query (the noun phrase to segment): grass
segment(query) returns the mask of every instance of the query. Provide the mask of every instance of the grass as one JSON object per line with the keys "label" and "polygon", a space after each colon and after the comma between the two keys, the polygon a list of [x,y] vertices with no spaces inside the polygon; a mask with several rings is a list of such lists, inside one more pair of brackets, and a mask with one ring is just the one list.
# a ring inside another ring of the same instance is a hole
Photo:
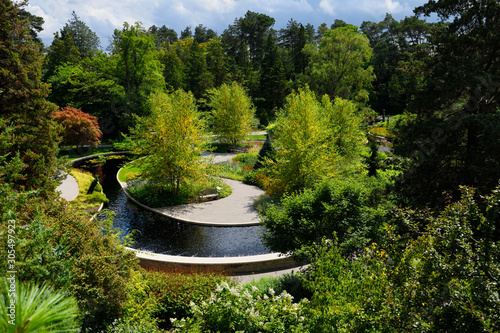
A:
{"label": "grass", "polygon": [[76,180],[78,184],[79,188],[79,193],[77,198],[70,202],[70,206],[75,209],[87,212],[91,216],[95,214],[100,206],[103,202],[107,202],[108,200],[102,191],[102,187],[98,184],[94,190],[93,194],[86,194],[89,188],[95,177],[89,172],[82,170],[73,168],[70,173]]}
{"label": "grass", "polygon": [[266,135],[249,135],[248,138],[250,140],[266,140]]}
{"label": "grass", "polygon": [[78,148],[76,146],[72,147],[66,147],[60,148],[57,156],[59,157],[66,156],[71,160],[87,156],[98,154],[113,152],[113,148],[111,147],[102,147],[94,148],[90,147]]}
{"label": "grass", "polygon": [[370,133],[375,135],[380,136],[387,138],[392,138],[395,136],[386,128],[388,127],[380,126],[378,127],[371,127],[369,130]]}
{"label": "grass", "polygon": [[122,182],[126,182],[135,178],[139,177],[143,170],[142,169],[138,167],[133,165],[133,163],[129,163],[122,168],[121,168],[118,174],[118,180]]}

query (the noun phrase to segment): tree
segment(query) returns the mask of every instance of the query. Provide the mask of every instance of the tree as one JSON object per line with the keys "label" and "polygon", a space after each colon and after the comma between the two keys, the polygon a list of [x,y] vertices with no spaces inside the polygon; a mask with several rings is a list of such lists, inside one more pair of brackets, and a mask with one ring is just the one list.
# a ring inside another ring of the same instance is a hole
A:
{"label": "tree", "polygon": [[141,176],[146,180],[156,184],[166,184],[174,195],[178,194],[181,187],[198,178],[204,174],[205,164],[201,156],[209,137],[205,131],[205,126],[200,117],[193,94],[178,90],[169,95],[162,92],[157,92],[151,95],[149,102],[151,115],[147,117],[137,117],[136,126],[127,138],[136,154],[147,155],[138,161],[144,171]]}
{"label": "tree", "polygon": [[62,65],[57,67],[55,73],[47,80],[51,85],[51,92],[48,99],[60,106],[71,106],[77,108],[81,108],[83,112],[89,113],[97,117],[101,120],[108,119],[113,122],[114,125],[123,130],[124,128],[120,125],[125,114],[120,114],[116,108],[124,98],[125,93],[124,89],[108,76],[101,71],[100,65],[108,60],[106,54],[99,54],[94,57],[85,59],[79,64],[72,65],[68,64]]}
{"label": "tree", "polygon": [[206,61],[208,69],[212,74],[214,86],[218,87],[227,80],[228,75],[227,70],[228,62],[228,58],[224,51],[220,38],[216,37],[209,40],[208,44],[207,49]]}
{"label": "tree", "polygon": [[345,27],[329,30],[324,33],[318,48],[311,44],[306,45],[304,52],[312,58],[306,71],[305,79],[310,85],[312,90],[320,95],[327,94],[333,99],[339,97],[350,99],[362,104],[368,101],[368,92],[374,77],[372,67],[367,64],[373,55],[367,38],[358,31],[356,27],[352,26]]}
{"label": "tree", "polygon": [[192,30],[190,26],[188,26],[181,32],[180,39],[182,39],[183,40],[188,38],[192,38]]}
{"label": "tree", "polygon": [[495,46],[500,45],[500,24],[498,19],[500,12],[500,4],[496,1],[472,2],[458,2],[432,1],[416,10],[416,14],[426,14],[437,13],[442,19],[453,18],[451,24],[434,29],[430,39],[432,50],[432,56],[423,66],[426,72],[422,85],[409,107],[411,114],[403,121],[398,123],[397,134],[398,139],[395,143],[395,151],[408,159],[407,170],[399,180],[398,186],[401,196],[408,203],[419,205],[443,205],[442,192],[449,191],[457,198],[459,185],[475,186],[480,193],[485,194],[493,189],[500,178],[499,166],[500,152],[499,138],[500,110],[499,98],[500,94],[500,49]]}
{"label": "tree", "polygon": [[207,42],[211,39],[217,37],[217,34],[211,29],[209,29],[201,24],[195,28],[194,36],[193,37],[195,41],[201,44]]}
{"label": "tree", "polygon": [[96,33],[91,30],[76,14],[74,10],[72,13],[72,18],[65,25],[61,30],[61,38],[64,39],[66,35],[70,35],[81,56],[85,58],[93,56],[100,47],[100,42],[99,38]]}
{"label": "tree", "polygon": [[278,192],[292,192],[301,190],[308,187],[312,187],[323,179],[360,171],[359,157],[354,159],[361,150],[360,146],[364,145],[362,132],[358,127],[362,119],[354,113],[355,105],[351,102],[337,98],[332,105],[328,96],[324,96],[321,102],[317,100],[315,94],[307,87],[289,95],[286,99],[285,105],[282,111],[277,114],[275,134],[275,144],[278,148],[274,156],[276,160],[269,165],[269,169],[276,182],[275,186]]}
{"label": "tree", "polygon": [[74,65],[78,64],[82,58],[80,53],[78,49],[75,45],[72,37],[70,34],[66,34],[63,38],[59,36],[58,31],[54,35],[54,39],[51,45],[50,50],[46,57],[46,61],[44,64],[44,80],[49,81],[51,76],[53,75],[58,67],[65,64]]}
{"label": "tree", "polygon": [[148,32],[154,36],[154,41],[157,48],[158,49],[164,48],[178,40],[177,33],[172,29],[168,28],[164,25],[159,28],[154,25],[148,29]]}
{"label": "tree", "polygon": [[51,114],[57,107],[46,100],[49,89],[48,85],[41,83],[41,77],[42,55],[38,46],[32,41],[27,23],[19,18],[21,5],[14,5],[10,0],[1,0],[0,5],[0,107],[2,111],[1,132],[9,133],[12,145],[0,145],[0,156],[6,156],[7,162],[14,159],[17,153],[25,165],[21,172],[22,176],[17,178],[14,185],[17,190],[31,190],[38,189],[42,192],[50,192],[56,187],[53,178],[57,173],[55,153],[57,148],[59,127],[52,119]]}
{"label": "tree", "polygon": [[165,83],[162,73],[164,68],[158,58],[153,36],[148,35],[143,26],[138,22],[132,26],[125,22],[122,30],[116,29],[114,35],[113,48],[112,52],[114,56],[110,60],[109,67],[105,69],[107,75],[114,77],[117,81],[125,90],[128,107],[136,113],[141,114],[147,112],[145,102],[151,92],[164,89]]}
{"label": "tree", "polygon": [[95,147],[99,145],[102,134],[101,130],[99,128],[97,117],[91,115],[81,111],[81,109],[77,109],[69,106],[53,113],[53,119],[64,127],[64,131],[62,133],[62,142],[63,144],[80,146],[85,144],[89,144]]}
{"label": "tree", "polygon": [[212,108],[213,124],[213,131],[221,141],[232,145],[236,145],[242,142],[247,134],[252,130],[254,111],[251,100],[241,85],[234,81],[231,85],[223,84],[218,88],[207,91],[209,98],[208,105]]}
{"label": "tree", "polygon": [[259,69],[264,55],[264,46],[266,42],[267,36],[270,32],[270,28],[274,25],[275,21],[274,19],[264,14],[256,13],[248,10],[244,17],[235,20],[234,24],[229,26],[224,32],[221,39],[223,43],[227,45],[228,49],[228,53],[231,57],[236,58],[236,55],[241,51],[244,44],[248,47],[250,59],[255,69]]}
{"label": "tree", "polygon": [[208,68],[206,60],[206,53],[203,47],[193,39],[192,42],[190,46],[188,60],[186,66],[186,76],[188,85],[188,89],[193,93],[196,98],[201,98],[205,91],[213,86],[213,78]]}
{"label": "tree", "polygon": [[269,118],[273,119],[275,115],[276,110],[282,107],[287,93],[287,88],[285,78],[285,72],[281,55],[270,34],[267,40],[264,58],[262,64],[260,82],[260,96],[266,100],[264,104],[267,111],[265,117],[261,117],[261,122],[265,123],[269,121]]}
{"label": "tree", "polygon": [[39,45],[42,50],[44,47],[43,41],[38,37],[38,33],[40,33],[43,29],[43,25],[45,22],[43,18],[32,14],[24,9],[21,9],[20,18],[22,20],[27,20],[29,24],[30,34],[31,37],[34,42]]}

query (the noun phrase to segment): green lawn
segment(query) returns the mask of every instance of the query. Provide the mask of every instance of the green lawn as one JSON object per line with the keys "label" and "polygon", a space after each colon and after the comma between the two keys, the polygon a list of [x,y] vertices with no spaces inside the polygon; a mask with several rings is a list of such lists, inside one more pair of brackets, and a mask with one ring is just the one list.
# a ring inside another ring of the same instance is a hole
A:
{"label": "green lawn", "polygon": [[111,147],[102,147],[94,148],[88,147],[82,148],[70,147],[63,147],[62,149],[61,147],[58,153],[58,157],[66,156],[71,160],[87,156],[98,154],[113,152],[113,148]]}
{"label": "green lawn", "polygon": [[118,174],[118,180],[122,182],[126,182],[138,176],[142,171],[142,169],[136,166],[135,165],[134,167],[132,163],[129,163],[122,168]]}

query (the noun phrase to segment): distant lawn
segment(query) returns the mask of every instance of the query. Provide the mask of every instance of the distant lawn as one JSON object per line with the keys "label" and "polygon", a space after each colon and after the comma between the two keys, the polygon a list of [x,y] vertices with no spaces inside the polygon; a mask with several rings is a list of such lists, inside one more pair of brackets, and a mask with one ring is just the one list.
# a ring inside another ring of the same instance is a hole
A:
{"label": "distant lawn", "polygon": [[251,140],[266,140],[266,135],[250,135],[247,137]]}
{"label": "distant lawn", "polygon": [[120,182],[126,182],[137,177],[141,174],[143,170],[137,166],[133,166],[133,163],[129,163],[123,167],[118,174],[118,178]]}
{"label": "distant lawn", "polygon": [[113,152],[113,148],[111,147],[101,147],[95,148],[89,147],[79,148],[75,147],[64,147],[60,148],[58,153],[58,157],[66,156],[71,160],[87,156],[98,154]]}
{"label": "distant lawn", "polygon": [[100,184],[97,185],[94,190],[92,194],[86,194],[89,188],[95,177],[89,172],[79,169],[72,168],[70,173],[76,180],[78,184],[79,188],[79,193],[77,198],[69,203],[71,207],[75,208],[75,209],[87,212],[91,216],[95,214],[102,203],[108,202],[108,200],[103,192]]}

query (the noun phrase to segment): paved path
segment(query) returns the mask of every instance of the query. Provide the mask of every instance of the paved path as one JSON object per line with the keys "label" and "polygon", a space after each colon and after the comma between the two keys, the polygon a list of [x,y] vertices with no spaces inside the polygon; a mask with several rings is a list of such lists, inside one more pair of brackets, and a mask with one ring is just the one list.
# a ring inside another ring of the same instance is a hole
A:
{"label": "paved path", "polygon": [[79,187],[77,182],[75,178],[72,176],[66,173],[66,177],[63,181],[55,190],[61,192],[60,197],[68,201],[70,201],[75,200],[79,193]]}
{"label": "paved path", "polygon": [[[265,192],[257,187],[244,184],[238,181],[223,179],[232,188],[232,194],[226,198],[202,203],[182,205],[173,207],[151,208],[141,205],[142,207],[171,218],[182,221],[201,225],[214,226],[251,226],[260,224],[259,214],[253,205],[254,201]],[[214,153],[206,152],[202,155],[207,158],[212,158],[213,163],[229,162],[236,154],[226,153]],[[126,188],[126,183],[121,183],[122,187]]]}
{"label": "paved path", "polygon": [[198,224],[202,224],[218,226],[230,226],[259,225],[260,221],[258,213],[253,204],[256,199],[265,192],[257,187],[244,184],[235,180],[223,179],[232,188],[232,194],[226,198],[202,203],[177,206],[171,207],[157,208],[156,211],[164,215],[171,217],[175,219]]}

